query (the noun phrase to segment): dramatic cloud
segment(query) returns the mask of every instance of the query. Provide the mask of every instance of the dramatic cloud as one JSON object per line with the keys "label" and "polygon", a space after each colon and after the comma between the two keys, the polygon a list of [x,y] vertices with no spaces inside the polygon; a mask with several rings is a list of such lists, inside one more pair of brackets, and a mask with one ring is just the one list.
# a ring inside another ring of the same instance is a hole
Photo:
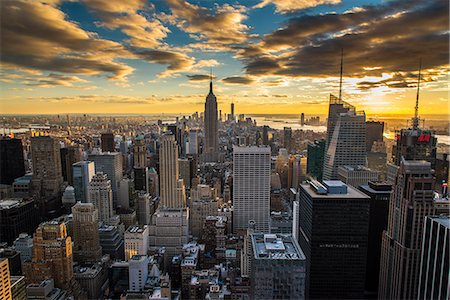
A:
{"label": "dramatic cloud", "polygon": [[108,72],[109,78],[122,80],[134,70],[130,66],[114,61],[117,55],[126,55],[126,50],[118,43],[111,41],[95,38],[94,34],[84,31],[75,23],[66,20],[63,12],[52,6],[35,1],[10,1],[2,2],[0,23],[2,31],[0,36],[1,52],[1,61],[8,66],[14,66],[22,68],[81,74],[97,75]]}
{"label": "dramatic cloud", "polygon": [[247,18],[246,13],[247,8],[243,6],[224,4],[221,6],[216,6],[214,13],[203,7],[189,3],[184,0],[167,0],[167,4],[170,6],[171,14],[166,16],[166,20],[170,21],[184,31],[190,34],[191,37],[197,40],[206,41],[209,48],[230,49],[230,45],[245,43],[249,37],[248,32],[250,28],[242,22]]}
{"label": "dramatic cloud", "polygon": [[[341,49],[344,48],[344,75],[350,77],[381,76],[385,74],[412,72],[417,71],[419,58],[423,57],[424,75],[430,75],[433,69],[440,69],[445,72],[445,68],[448,64],[448,38],[449,6],[448,1],[393,1],[382,5],[362,7],[342,14],[307,15],[289,20],[285,27],[277,30],[265,36],[260,43],[251,45],[241,49],[237,56],[244,62],[247,74],[256,76],[269,75],[276,75],[292,77],[319,77],[338,76]],[[392,87],[406,87],[413,84],[408,78],[403,81],[394,78],[394,80],[379,83]],[[365,83],[359,85],[363,88],[378,85]]]}
{"label": "dramatic cloud", "polygon": [[188,55],[181,53],[165,51],[155,50],[144,50],[146,51],[135,52],[139,57],[149,62],[161,64],[167,64],[168,66],[166,70],[162,72],[157,76],[161,77],[169,77],[176,73],[180,72],[189,71],[194,67],[195,59],[188,56]]}
{"label": "dramatic cloud", "polygon": [[255,82],[255,80],[249,77],[241,76],[230,76],[232,77],[227,77],[222,79],[221,81],[228,84],[238,84],[247,85],[251,84]]}
{"label": "dramatic cloud", "polygon": [[157,47],[170,31],[170,30],[161,23],[156,17],[156,13],[151,13],[150,16],[146,13],[154,8],[144,0],[134,0],[130,1],[116,0],[83,0],[82,2],[99,17],[102,21],[95,23],[99,26],[114,30],[119,29],[130,38],[124,41],[134,47],[147,48]]}
{"label": "dramatic cloud", "polygon": [[339,4],[342,0],[264,0],[258,4],[253,7],[256,8],[261,8],[270,4],[276,5],[276,11],[280,13],[286,13],[313,7],[326,4],[332,5]]}

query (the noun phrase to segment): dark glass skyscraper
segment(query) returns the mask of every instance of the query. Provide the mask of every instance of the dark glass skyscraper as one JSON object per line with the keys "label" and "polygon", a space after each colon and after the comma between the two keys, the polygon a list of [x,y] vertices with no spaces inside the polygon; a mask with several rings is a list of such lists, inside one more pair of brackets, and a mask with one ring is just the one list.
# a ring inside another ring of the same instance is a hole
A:
{"label": "dark glass skyscraper", "polygon": [[10,185],[15,181],[13,180],[24,175],[25,175],[24,157],[23,154],[22,141],[18,139],[6,137],[0,137],[0,184],[6,184]]}
{"label": "dark glass skyscraper", "polygon": [[379,141],[383,141],[384,126],[384,122],[372,121],[367,121],[366,124],[366,142],[367,152],[371,152],[372,146],[374,142]]}
{"label": "dark glass skyscraper", "polygon": [[309,143],[307,149],[307,173],[311,176],[315,178],[320,181],[322,180],[325,149],[326,140],[322,139],[323,140],[317,140],[313,143]]}
{"label": "dark glass skyscraper", "polygon": [[362,299],[364,295],[364,290],[366,267],[366,256],[368,243],[369,215],[370,198],[366,195],[352,187],[346,185],[340,181],[326,181],[322,184],[313,180],[310,184],[301,184],[300,189],[299,243],[307,259],[307,288],[309,292],[306,298],[315,299]]}

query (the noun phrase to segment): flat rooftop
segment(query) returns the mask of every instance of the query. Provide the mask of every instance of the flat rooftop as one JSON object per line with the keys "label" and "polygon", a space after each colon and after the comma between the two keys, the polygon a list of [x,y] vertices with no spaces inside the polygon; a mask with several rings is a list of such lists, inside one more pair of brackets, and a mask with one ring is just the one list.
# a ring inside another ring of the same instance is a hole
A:
{"label": "flat rooftop", "polygon": [[448,216],[431,216],[430,218],[434,221],[440,224],[445,227],[450,228],[450,217]]}
{"label": "flat rooftop", "polygon": [[[341,194],[336,194],[332,193],[322,194],[316,193],[316,191],[309,185],[311,184],[301,184],[300,186],[306,193],[310,195],[311,198],[320,198],[341,199],[369,199],[370,197],[358,190],[351,186],[347,185],[347,193]],[[341,184],[343,184],[342,181]]]}
{"label": "flat rooftop", "polygon": [[256,234],[251,235],[253,250],[253,252],[255,259],[262,259],[285,260],[304,260],[306,259],[300,247],[295,239],[289,234],[265,234],[260,233]]}

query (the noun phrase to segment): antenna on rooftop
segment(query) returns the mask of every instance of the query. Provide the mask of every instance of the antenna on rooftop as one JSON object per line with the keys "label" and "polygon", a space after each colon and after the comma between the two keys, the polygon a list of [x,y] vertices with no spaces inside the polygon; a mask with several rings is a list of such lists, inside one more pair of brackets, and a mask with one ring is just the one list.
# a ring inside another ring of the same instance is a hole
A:
{"label": "antenna on rooftop", "polygon": [[340,72],[340,77],[339,94],[339,100],[342,100],[342,88],[343,72],[343,48],[341,48],[341,55]]}
{"label": "antenna on rooftop", "polygon": [[416,97],[415,112],[413,120],[413,128],[416,129],[418,128],[419,124],[419,118],[418,114],[419,104],[419,98],[420,86],[421,74],[422,60],[420,57],[419,64],[419,72],[418,77],[417,92]]}

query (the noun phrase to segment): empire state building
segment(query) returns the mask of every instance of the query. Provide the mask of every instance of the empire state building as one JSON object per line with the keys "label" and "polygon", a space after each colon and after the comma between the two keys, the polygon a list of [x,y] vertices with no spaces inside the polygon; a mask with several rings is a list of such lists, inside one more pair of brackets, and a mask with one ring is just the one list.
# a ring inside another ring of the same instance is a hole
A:
{"label": "empire state building", "polygon": [[209,93],[206,98],[205,108],[204,115],[204,122],[205,144],[204,153],[206,161],[216,161],[218,156],[218,118],[217,116],[218,112],[217,105],[217,101],[216,97],[213,92],[213,85],[211,79],[210,84],[210,89]]}

